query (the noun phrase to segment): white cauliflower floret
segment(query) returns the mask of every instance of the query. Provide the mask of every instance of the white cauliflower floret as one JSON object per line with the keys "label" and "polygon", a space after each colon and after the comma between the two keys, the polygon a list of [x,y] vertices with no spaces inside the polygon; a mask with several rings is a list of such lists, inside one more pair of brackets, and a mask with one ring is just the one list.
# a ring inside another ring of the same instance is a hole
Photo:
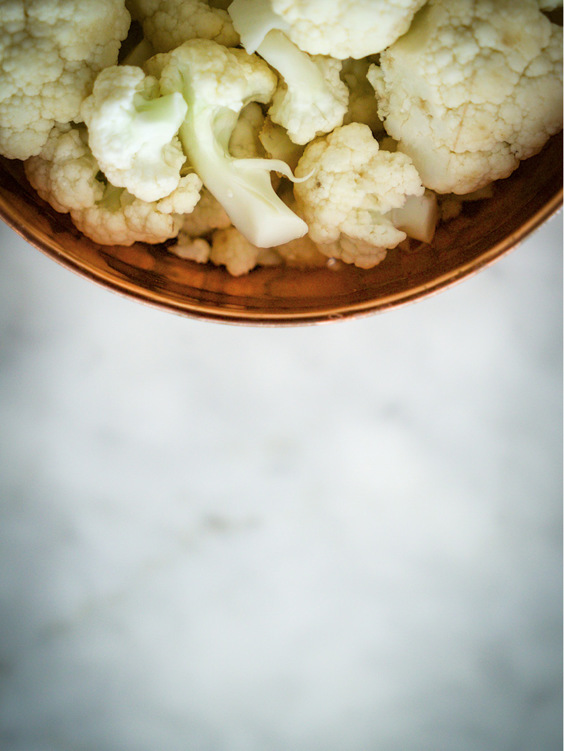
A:
{"label": "white cauliflower floret", "polygon": [[127,35],[131,19],[123,0],[98,0],[94,4],[75,0],[11,0],[0,4],[0,68],[2,72],[0,83],[0,153],[9,158],[25,159],[40,152],[55,122],[65,123],[78,119],[81,102],[90,93],[91,85],[98,71],[117,62],[120,43]]}
{"label": "white cauliflower floret", "polygon": [[230,16],[224,9],[213,7],[205,0],[127,0],[127,4],[135,18],[141,22],[145,36],[157,52],[168,52],[188,40],[197,38],[213,40],[220,44],[230,47],[239,45],[239,37],[233,27]]}
{"label": "white cauliflower floret", "polygon": [[27,177],[40,196],[60,213],[66,213],[73,209],[81,209],[93,205],[102,199],[105,187],[103,182],[97,179],[99,168],[86,144],[87,136],[84,128],[72,127],[68,124],[54,126],[40,154],[27,160],[24,165]]}
{"label": "white cauliflower floret", "polygon": [[306,144],[318,135],[329,132],[341,124],[347,110],[349,93],[347,87],[340,78],[341,62],[330,57],[318,55],[311,56],[297,47],[284,33],[274,30],[269,33],[257,48],[257,53],[279,72],[281,78],[268,113],[273,122],[280,124],[286,129],[291,140],[300,145]]}
{"label": "white cauliflower floret", "polygon": [[379,101],[379,111],[388,133],[399,142],[398,149],[411,157],[427,187],[441,193],[470,193],[491,181],[507,177],[516,169],[520,161],[537,154],[551,135],[562,129],[562,28],[553,24],[540,12],[537,0],[521,0],[517,5],[511,0],[430,0],[417,16],[408,32],[380,56],[380,66],[370,68],[369,76]]}
{"label": "white cauliflower floret", "polygon": [[206,187],[222,205],[234,224],[247,238],[249,242],[260,247],[270,247],[303,235],[308,231],[305,223],[282,202],[272,187],[270,172],[275,171],[293,178],[288,165],[280,160],[261,158],[235,158],[229,151],[229,142],[243,107],[251,102],[266,103],[271,99],[277,83],[277,77],[264,61],[239,49],[228,49],[212,41],[199,39],[186,42],[171,52],[157,56],[148,62],[146,67],[149,74],[158,74],[162,93],[181,92],[188,105],[188,111],[179,133],[183,148],[190,162]]}
{"label": "white cauliflower floret", "polygon": [[216,229],[223,229],[231,226],[231,221],[224,208],[217,200],[207,189],[202,188],[200,199],[192,212],[184,217],[182,232],[192,237],[196,237],[205,235]]}
{"label": "white cauliflower floret", "polygon": [[27,160],[24,165],[27,177],[40,196],[60,213],[69,213],[76,227],[84,234],[96,242],[106,245],[130,245],[135,242],[160,243],[176,236],[182,225],[184,212],[191,211],[198,201],[202,181],[193,173],[184,176],[173,193],[160,201],[146,202],[135,197],[122,188],[117,188],[104,180],[98,164],[87,145],[82,130],[65,125],[55,127],[41,153]]}
{"label": "white cauliflower floret", "polygon": [[354,265],[360,268],[367,269],[372,268],[380,263],[386,258],[387,252],[386,248],[374,245],[358,238],[352,238],[342,234],[337,242],[326,244],[321,244],[317,246],[320,252],[324,254],[327,258],[338,259],[348,264]]}
{"label": "white cauliflower floret", "polygon": [[[379,249],[396,247],[406,237],[406,233],[394,225],[390,212],[404,206],[408,196],[423,196],[424,190],[417,172],[410,159],[404,154],[382,151],[367,125],[354,123],[336,129],[330,134],[313,142],[307,146],[296,170],[297,177],[311,176],[303,182],[297,182],[294,187],[297,209],[308,225],[310,238],[320,245],[338,242],[342,234],[356,241],[362,241]],[[365,265],[366,251],[363,245],[360,258]],[[376,263],[381,254],[377,251],[374,257]]]}
{"label": "white cauliflower floret", "polygon": [[224,265],[232,276],[240,276],[246,274],[261,262],[261,256],[269,257],[271,250],[260,248],[249,242],[234,226],[224,229],[218,230],[213,233],[209,260],[216,265]]}
{"label": "white cauliflower floret", "polygon": [[264,38],[273,29],[280,29],[301,49],[311,54],[327,55],[341,59],[352,57],[362,58],[379,52],[391,44],[402,34],[406,32],[415,13],[424,4],[425,0],[318,0],[234,0],[228,9],[243,44],[250,53],[256,51]]}
{"label": "white cauliflower floret", "polygon": [[180,92],[161,97],[157,79],[144,74],[140,67],[119,65],[107,68],[99,74],[94,84],[92,95],[87,98],[81,107],[81,115],[88,128],[88,142],[91,150],[105,176],[114,186],[126,188],[131,194],[145,201],[155,201],[168,195],[178,187],[180,180],[180,171],[186,159],[179,140],[176,135],[187,111],[187,106]]}

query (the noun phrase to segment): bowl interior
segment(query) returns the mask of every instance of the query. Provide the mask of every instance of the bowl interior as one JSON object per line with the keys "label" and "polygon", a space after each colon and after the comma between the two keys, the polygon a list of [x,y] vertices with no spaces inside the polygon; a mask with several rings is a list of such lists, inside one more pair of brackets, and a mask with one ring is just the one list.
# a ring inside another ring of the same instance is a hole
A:
{"label": "bowl interior", "polygon": [[163,246],[138,243],[130,247],[98,245],[81,235],[74,227],[68,216],[59,214],[39,198],[27,183],[21,164],[0,158],[0,216],[30,243],[69,268],[107,287],[137,299],[180,314],[225,322],[275,325],[322,322],[381,311],[425,297],[459,281],[489,264],[513,248],[561,206],[562,202],[562,134],[552,138],[540,154],[524,162],[510,178],[496,183],[493,198],[464,204],[462,215],[438,228],[432,245],[412,242],[410,251],[393,249],[381,264],[368,271],[345,265],[305,271],[284,267],[258,268],[243,277],[233,278],[223,268],[182,260],[167,252]]}

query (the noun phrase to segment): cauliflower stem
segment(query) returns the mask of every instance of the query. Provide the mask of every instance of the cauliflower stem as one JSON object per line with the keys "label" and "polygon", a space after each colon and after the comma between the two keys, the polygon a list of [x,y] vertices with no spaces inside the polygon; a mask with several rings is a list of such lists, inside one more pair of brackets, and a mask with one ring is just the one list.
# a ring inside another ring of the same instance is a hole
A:
{"label": "cauliflower stem", "polygon": [[229,50],[211,41],[192,40],[179,47],[168,56],[161,75],[161,89],[165,92],[181,91],[188,105],[188,111],[179,131],[179,136],[189,160],[206,187],[224,208],[235,226],[256,247],[268,247],[284,243],[307,233],[307,225],[282,202],[272,187],[270,172],[277,171],[288,177],[293,177],[287,164],[279,160],[255,158],[235,159],[228,153],[228,145],[240,111],[249,101],[268,101],[276,83],[275,77],[263,61],[240,50]]}

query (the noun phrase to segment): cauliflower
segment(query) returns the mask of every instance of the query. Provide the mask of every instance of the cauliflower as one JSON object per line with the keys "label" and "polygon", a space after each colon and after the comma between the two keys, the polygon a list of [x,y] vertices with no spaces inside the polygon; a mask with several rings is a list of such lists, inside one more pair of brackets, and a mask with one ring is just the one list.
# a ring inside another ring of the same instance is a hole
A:
{"label": "cauliflower", "polygon": [[317,246],[319,251],[325,255],[328,259],[337,259],[349,264],[365,269],[372,268],[382,262],[387,257],[387,249],[384,247],[376,246],[371,243],[359,238],[352,238],[342,233],[337,241],[327,244],[321,244]]}
{"label": "cauliflower", "polygon": [[305,236],[276,247],[276,250],[287,266],[304,269],[307,268],[322,267],[326,265],[327,261],[326,255],[322,253],[320,249],[308,235]]}
{"label": "cauliflower", "polygon": [[229,47],[239,45],[239,38],[225,9],[211,7],[207,0],[127,0],[127,5],[133,16],[141,22],[145,36],[157,52],[168,52],[188,40],[198,38],[214,40],[218,43]]}
{"label": "cauliflower", "polygon": [[97,72],[117,62],[120,43],[127,35],[131,19],[123,0],[98,0],[94,4],[75,0],[10,0],[0,3],[0,145],[0,153],[9,158],[25,159],[40,152],[55,122],[65,123],[77,119],[82,101],[89,92]]}
{"label": "cauliflower", "polygon": [[276,159],[280,159],[287,163],[292,170],[294,170],[304,150],[304,147],[296,144],[290,139],[285,129],[267,117],[264,122],[258,137],[262,146],[269,157]]}
{"label": "cauliflower", "polygon": [[[382,151],[367,125],[353,123],[339,128],[325,137],[317,140],[307,146],[296,170],[297,177],[310,175],[305,181],[296,183],[294,193],[298,212],[308,224],[310,238],[320,246],[339,241],[342,234],[349,238],[352,244],[362,240],[357,257],[353,249],[343,260],[367,267],[376,263],[382,258],[381,248],[394,248],[406,237],[406,233],[394,224],[391,212],[404,206],[409,196],[424,196],[424,188],[414,166],[407,155]],[[375,249],[370,260],[366,245],[371,245]]]}
{"label": "cauliflower", "polygon": [[402,34],[406,32],[416,11],[423,6],[425,0],[333,0],[329,2],[325,0],[233,0],[228,10],[233,20],[235,29],[239,32],[243,46],[250,52],[256,51],[268,33],[275,28],[282,31],[301,49],[311,54],[328,55],[335,58],[362,58],[379,52],[391,44]]}
{"label": "cauliflower", "polygon": [[183,214],[192,211],[198,200],[201,183],[197,175],[191,173],[182,178],[179,185],[171,195],[159,201],[151,202],[142,201],[121,188],[117,188],[104,180],[96,160],[87,145],[85,131],[69,125],[60,125],[53,128],[42,151],[24,163],[27,178],[41,197],[60,213],[69,213],[76,227],[84,234],[100,244],[109,245],[130,245],[136,242],[160,243],[176,236],[182,226]]}
{"label": "cauliflower", "polygon": [[305,235],[308,226],[282,202],[273,189],[269,173],[274,170],[291,177],[292,173],[283,161],[257,158],[243,159],[233,158],[228,152],[229,141],[242,107],[252,101],[267,103],[276,89],[277,77],[261,59],[238,49],[228,49],[211,41],[199,39],[186,42],[170,53],[158,56],[147,64],[149,74],[154,70],[159,72],[162,93],[182,92],[188,105],[188,112],[179,132],[185,153],[206,187],[222,205],[234,224],[253,246],[268,247]]}
{"label": "cauliflower", "polygon": [[229,153],[236,158],[246,158],[261,157],[266,155],[259,136],[264,124],[265,118],[264,114],[260,105],[255,102],[251,102],[243,108],[229,139]]}
{"label": "cauliflower", "polygon": [[349,90],[349,98],[348,109],[341,124],[348,124],[353,122],[364,123],[370,127],[374,135],[385,136],[384,126],[378,115],[378,104],[374,95],[374,90],[367,77],[368,70],[373,62],[372,58],[359,59],[349,58],[342,63],[341,77]]}
{"label": "cauliflower", "polygon": [[180,171],[186,159],[176,134],[187,113],[187,104],[179,92],[160,97],[158,82],[154,77],[146,76],[140,68],[132,66],[112,66],[101,72],[95,81],[92,95],[87,98],[81,107],[81,115],[88,128],[89,144],[91,150],[105,176],[114,186],[126,188],[131,194],[145,201],[151,202],[167,196],[178,187],[180,180]]}
{"label": "cauliflower", "polygon": [[297,144],[304,145],[319,135],[329,132],[342,123],[348,104],[348,89],[340,78],[341,62],[326,56],[311,56],[301,50],[282,32],[274,30],[268,33],[256,50],[259,55],[278,71],[282,79],[274,94],[273,101],[268,113],[273,122],[280,124],[286,129],[291,140]]}
{"label": "cauliflower", "polygon": [[200,198],[193,211],[185,216],[182,228],[182,234],[194,237],[205,235],[216,229],[223,229],[231,226],[231,220],[221,205],[206,188],[202,189]]}
{"label": "cauliflower", "polygon": [[380,66],[373,66],[368,73],[379,101],[379,111],[388,133],[399,142],[398,149],[411,157],[426,186],[440,193],[469,193],[492,181],[507,177],[516,169],[520,161],[537,154],[551,135],[562,129],[562,30],[540,12],[537,0],[520,0],[517,6],[512,0],[429,0],[406,34],[380,56]]}

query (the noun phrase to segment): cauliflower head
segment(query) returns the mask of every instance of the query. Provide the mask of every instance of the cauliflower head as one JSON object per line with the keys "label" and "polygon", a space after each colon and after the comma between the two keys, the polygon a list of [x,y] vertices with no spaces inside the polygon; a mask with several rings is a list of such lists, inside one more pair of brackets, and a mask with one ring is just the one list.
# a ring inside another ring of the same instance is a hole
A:
{"label": "cauliflower head", "polygon": [[168,195],[178,187],[181,178],[180,171],[186,159],[179,140],[176,134],[186,115],[187,106],[180,92],[161,97],[158,82],[154,77],[146,76],[138,66],[120,66],[108,67],[99,74],[94,83],[93,92],[84,102],[81,109],[81,116],[87,126],[89,147],[106,177],[114,186],[126,188],[131,194],[145,201],[155,201]]}
{"label": "cauliflower head", "polygon": [[141,22],[145,37],[157,52],[168,52],[188,40],[197,38],[213,40],[220,44],[230,47],[239,45],[239,37],[233,26],[230,16],[224,9],[213,7],[205,0],[127,0],[127,4],[133,16]]}
{"label": "cauliflower head", "polygon": [[388,133],[399,142],[398,149],[411,157],[426,186],[440,193],[470,193],[493,181],[509,176],[521,161],[538,153],[550,136],[562,129],[562,28],[555,25],[540,11],[537,0],[521,0],[517,5],[511,0],[430,0],[416,17],[409,31],[380,56],[380,66],[370,68],[369,77],[379,101],[379,111]]}
{"label": "cauliflower head", "polygon": [[325,0],[233,0],[228,9],[243,44],[249,52],[254,52],[271,29],[280,29],[301,49],[311,54],[329,55],[335,58],[362,58],[379,52],[391,44],[408,29],[414,15],[426,0],[333,0],[329,2]]}
{"label": "cauliflower head", "polygon": [[0,27],[4,31],[0,38],[0,67],[2,74],[0,85],[0,153],[9,158],[25,159],[40,152],[55,122],[65,123],[77,119],[82,101],[89,94],[94,78],[100,70],[116,63],[121,42],[127,35],[131,19],[123,0],[98,0],[94,4],[76,0],[11,0],[0,3]]}
{"label": "cauliflower head", "polygon": [[84,129],[64,124],[53,128],[41,153],[24,162],[26,177],[41,197],[60,213],[69,213],[75,226],[85,235],[99,244],[108,245],[130,245],[136,242],[158,243],[176,237],[181,228],[184,214],[192,211],[198,201],[201,181],[193,172],[182,178],[177,188],[167,197],[159,201],[151,202],[142,201],[121,188],[117,188],[104,180],[97,162],[87,144],[87,137]]}
{"label": "cauliflower head", "polygon": [[[307,222],[311,239],[323,249],[323,245],[339,242],[342,234],[351,239],[350,248],[356,241],[359,246],[358,259],[365,268],[382,260],[381,248],[394,248],[406,237],[406,233],[396,227],[392,220],[391,212],[404,206],[408,196],[423,196],[424,189],[419,176],[409,157],[404,154],[381,150],[369,127],[364,124],[353,123],[339,128],[330,134],[313,142],[306,147],[296,169],[297,177],[310,177],[294,186],[297,211]],[[356,262],[355,253],[348,253],[347,262]],[[366,245],[374,247],[371,260]]]}

